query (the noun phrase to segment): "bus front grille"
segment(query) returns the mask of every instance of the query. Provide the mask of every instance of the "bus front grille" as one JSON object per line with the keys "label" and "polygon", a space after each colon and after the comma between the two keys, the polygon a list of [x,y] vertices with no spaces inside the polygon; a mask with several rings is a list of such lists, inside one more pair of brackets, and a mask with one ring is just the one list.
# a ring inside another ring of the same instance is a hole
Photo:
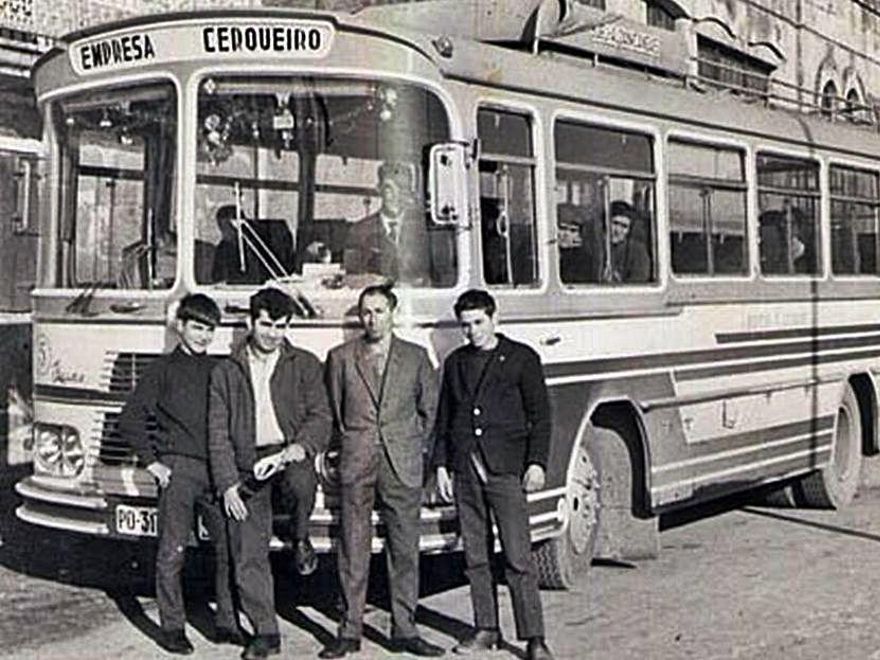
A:
{"label": "bus front grille", "polygon": [[[98,459],[103,465],[120,466],[133,466],[137,464],[137,457],[129,442],[122,438],[118,432],[119,419],[120,413],[116,412],[105,412],[101,417],[99,435],[100,439]],[[151,435],[156,431],[156,424],[151,420],[147,426],[147,431]]]}
{"label": "bus front grille", "polygon": [[106,357],[106,367],[102,379],[102,386],[106,388],[108,392],[118,394],[125,394],[133,391],[145,369],[153,360],[159,357],[159,353],[144,353],[123,352],[119,353],[108,353]]}

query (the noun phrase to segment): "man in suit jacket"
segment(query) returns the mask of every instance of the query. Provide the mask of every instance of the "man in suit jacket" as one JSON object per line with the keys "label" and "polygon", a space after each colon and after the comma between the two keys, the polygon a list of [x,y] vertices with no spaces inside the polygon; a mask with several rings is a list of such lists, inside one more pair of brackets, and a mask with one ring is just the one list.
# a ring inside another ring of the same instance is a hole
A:
{"label": "man in suit jacket", "polygon": [[424,216],[413,204],[414,188],[413,174],[406,164],[389,162],[380,166],[378,173],[382,205],[379,211],[369,215],[354,223],[348,231],[343,259],[345,272],[349,274],[374,274],[412,284],[430,284],[430,268],[429,245]]}
{"label": "man in suit jacket", "polygon": [[505,560],[506,577],[511,593],[518,638],[528,640],[527,653],[529,660],[553,659],[544,641],[543,618],[535,568],[532,561],[526,494],[543,488],[551,429],[549,405],[539,355],[529,347],[495,332],[495,300],[484,290],[468,290],[458,298],[454,310],[469,344],[456,350],[446,359],[437,418],[434,460],[440,497],[448,501],[455,497],[459,515],[476,630],[453,649],[456,654],[481,653],[500,644],[496,588],[490,564],[494,544],[490,511],[495,516]]}
{"label": "man in suit jacket", "polygon": [[319,654],[323,658],[337,658],[360,649],[372,539],[371,512],[377,495],[386,528],[386,558],[391,598],[392,644],[395,650],[421,656],[440,656],[444,651],[420,637],[414,621],[418,598],[419,532],[424,453],[435,415],[437,390],[434,370],[424,349],[394,336],[392,332],[396,296],[388,285],[366,287],[359,297],[358,310],[365,334],[329,351],[326,370],[328,391],[341,446],[339,474],[341,479],[341,532],[338,549],[338,566],[344,610],[338,637]]}

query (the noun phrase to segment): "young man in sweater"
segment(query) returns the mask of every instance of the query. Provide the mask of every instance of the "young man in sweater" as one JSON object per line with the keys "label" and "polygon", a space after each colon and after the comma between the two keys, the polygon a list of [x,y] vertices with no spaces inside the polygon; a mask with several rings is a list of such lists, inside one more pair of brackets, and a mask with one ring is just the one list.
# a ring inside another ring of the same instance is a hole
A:
{"label": "young man in sweater", "polygon": [[168,653],[191,654],[194,648],[185,634],[185,609],[181,579],[187,543],[194,526],[195,510],[200,509],[214,547],[216,556],[215,595],[217,603],[215,641],[222,643],[242,643],[230,587],[229,553],[225,522],[209,476],[207,447],[208,393],[210,374],[218,360],[206,353],[220,318],[220,310],[212,299],[202,294],[190,294],[182,299],[176,312],[176,328],[180,342],[172,352],[157,359],[146,370],[123,410],[119,422],[119,434],[131,443],[139,459],[156,481],[159,489],[158,549],[156,561],[156,591],[161,624],[160,644]]}

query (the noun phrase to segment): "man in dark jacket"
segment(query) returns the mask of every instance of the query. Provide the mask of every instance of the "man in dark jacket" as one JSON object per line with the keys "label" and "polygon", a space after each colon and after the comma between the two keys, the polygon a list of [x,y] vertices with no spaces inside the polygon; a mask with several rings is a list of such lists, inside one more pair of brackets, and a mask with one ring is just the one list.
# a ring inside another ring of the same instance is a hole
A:
{"label": "man in dark jacket", "polygon": [[373,274],[410,284],[421,285],[430,284],[428,238],[423,215],[414,200],[414,177],[411,169],[404,163],[389,162],[381,165],[378,172],[381,209],[353,223],[349,229],[344,252],[344,269],[347,274]]}
{"label": "man in dark jacket", "polygon": [[454,351],[446,360],[437,416],[434,460],[440,497],[448,501],[455,497],[458,510],[476,630],[453,649],[456,654],[479,653],[500,645],[496,588],[490,564],[494,544],[490,512],[495,516],[505,560],[506,578],[511,593],[518,638],[528,640],[527,659],[544,660],[553,658],[544,641],[543,618],[535,568],[532,561],[526,494],[543,488],[551,431],[549,403],[539,356],[529,347],[495,332],[495,300],[484,290],[468,290],[458,298],[454,310],[469,344]]}
{"label": "man in dark jacket", "polygon": [[219,364],[211,374],[209,429],[210,462],[218,491],[223,494],[224,508],[230,518],[229,533],[242,609],[251,620],[256,633],[242,656],[247,659],[261,658],[280,652],[280,640],[274,608],[273,584],[269,559],[269,543],[272,536],[271,488],[244,489],[244,483],[253,483],[254,467],[259,459],[282,452],[282,460],[287,466],[276,482],[285,501],[294,505],[291,514],[298,570],[303,573],[314,571],[316,558],[308,536],[308,523],[314,504],[317,479],[313,465],[314,456],[327,446],[331,429],[331,416],[318,359],[309,352],[292,346],[284,337],[293,312],[293,300],[285,293],[272,287],[257,291],[250,301],[250,333],[229,359]]}
{"label": "man in dark jacket", "polygon": [[241,643],[231,592],[228,543],[224,521],[209,478],[207,426],[209,377],[218,360],[206,353],[220,318],[220,310],[212,299],[202,294],[193,294],[182,298],[176,313],[176,329],[181,340],[173,351],[150,364],[124,408],[119,421],[119,434],[131,444],[140,461],[154,478],[159,488],[158,550],[156,560],[156,591],[161,624],[160,644],[170,653],[189,654],[194,650],[185,633],[185,611],[181,579],[187,543],[194,527],[195,509],[200,509],[215,548],[216,560],[215,586],[217,609],[215,641]]}

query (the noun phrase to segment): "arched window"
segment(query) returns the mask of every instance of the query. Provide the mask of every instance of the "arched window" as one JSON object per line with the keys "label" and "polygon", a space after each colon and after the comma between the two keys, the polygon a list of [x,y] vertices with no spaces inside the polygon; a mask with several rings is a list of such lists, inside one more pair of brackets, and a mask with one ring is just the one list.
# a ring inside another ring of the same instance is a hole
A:
{"label": "arched window", "polygon": [[646,24],[652,26],[671,31],[675,31],[675,24],[677,19],[687,17],[686,13],[675,0],[644,0]]}
{"label": "arched window", "polygon": [[833,118],[837,109],[838,97],[838,93],[836,85],[834,82],[829,80],[822,89],[820,104],[820,110],[822,115],[829,118]]}
{"label": "arched window", "polygon": [[853,88],[846,94],[845,107],[845,117],[852,122],[863,121],[863,113],[864,105],[857,90]]}

